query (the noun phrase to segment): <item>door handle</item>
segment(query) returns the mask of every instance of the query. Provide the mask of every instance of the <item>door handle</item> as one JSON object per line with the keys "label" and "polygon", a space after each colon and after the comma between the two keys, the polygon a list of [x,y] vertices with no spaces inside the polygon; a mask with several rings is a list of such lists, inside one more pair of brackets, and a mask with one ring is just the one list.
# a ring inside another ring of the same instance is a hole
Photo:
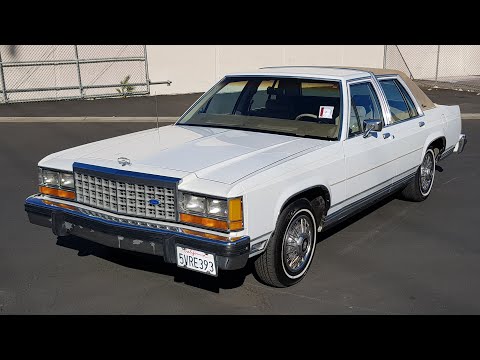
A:
{"label": "door handle", "polygon": [[391,138],[389,139],[394,139],[394,135],[389,133],[384,133],[383,136],[384,139]]}
{"label": "door handle", "polygon": [[422,127],[426,124],[425,123],[424,121],[420,121],[419,123],[419,127]]}

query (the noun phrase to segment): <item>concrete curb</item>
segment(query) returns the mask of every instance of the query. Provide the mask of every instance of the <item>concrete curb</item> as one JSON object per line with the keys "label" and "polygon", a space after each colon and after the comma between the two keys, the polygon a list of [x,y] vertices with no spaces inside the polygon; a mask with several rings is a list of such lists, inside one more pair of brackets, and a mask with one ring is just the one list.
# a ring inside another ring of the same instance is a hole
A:
{"label": "concrete curb", "polygon": [[[32,123],[77,122],[86,122],[84,123],[93,122],[156,122],[156,117],[0,117],[0,123]],[[480,113],[466,113],[461,115],[463,120],[469,120],[476,119],[480,120]],[[158,119],[159,123],[171,123],[176,121],[179,117],[159,117]]]}
{"label": "concrete curb", "polygon": [[[156,117],[0,117],[0,123],[10,123],[14,122],[25,123],[36,123],[59,122],[156,122]],[[158,120],[161,123],[168,123],[175,122],[179,117],[159,117]]]}
{"label": "concrete curb", "polygon": [[462,119],[468,120],[469,119],[480,119],[480,113],[464,113],[466,114],[461,114]]}

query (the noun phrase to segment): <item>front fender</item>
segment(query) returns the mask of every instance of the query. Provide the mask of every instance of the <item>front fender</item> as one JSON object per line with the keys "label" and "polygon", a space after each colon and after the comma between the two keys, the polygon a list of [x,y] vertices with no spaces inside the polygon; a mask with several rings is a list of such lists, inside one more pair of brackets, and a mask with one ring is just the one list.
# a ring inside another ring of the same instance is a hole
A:
{"label": "front fender", "polygon": [[313,187],[323,186],[330,196],[331,204],[342,201],[345,195],[345,162],[342,144],[335,142],[326,147],[312,151],[268,169],[242,181],[245,197],[248,234],[252,239],[272,232],[275,228],[282,206],[290,199],[297,194]]}
{"label": "front fender", "polygon": [[281,210],[286,203],[291,199],[297,195],[313,188],[321,186],[331,195],[331,188],[326,179],[321,176],[319,176],[312,179],[305,179],[291,184],[286,188],[282,192],[277,199],[274,207],[272,223],[276,224],[278,218]]}

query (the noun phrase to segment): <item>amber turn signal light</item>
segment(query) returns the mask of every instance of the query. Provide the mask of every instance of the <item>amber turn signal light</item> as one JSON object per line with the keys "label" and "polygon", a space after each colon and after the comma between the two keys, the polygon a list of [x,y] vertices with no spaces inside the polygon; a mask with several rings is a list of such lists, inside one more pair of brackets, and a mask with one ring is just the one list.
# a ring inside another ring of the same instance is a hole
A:
{"label": "amber turn signal light", "polygon": [[228,215],[229,219],[229,230],[243,230],[243,211],[242,198],[238,197],[240,198],[237,198],[229,199],[228,205],[229,207]]}
{"label": "amber turn signal light", "polygon": [[194,230],[187,229],[183,229],[183,232],[187,234],[192,235],[198,236],[210,239],[218,240],[223,241],[229,241],[229,238],[225,236],[221,236],[198,231]]}
{"label": "amber turn signal light", "polygon": [[189,229],[183,229],[182,231],[186,234],[198,236],[210,239],[218,240],[227,242],[229,241],[233,242],[238,240],[242,237],[234,237],[230,238],[226,236],[221,236],[217,235]]}
{"label": "amber turn signal light", "polygon": [[75,194],[73,191],[69,191],[60,189],[52,188],[44,186],[40,186],[39,189],[40,193],[57,197],[62,198],[74,200],[75,198]]}
{"label": "amber turn signal light", "polygon": [[180,221],[187,223],[199,225],[205,227],[223,230],[228,230],[228,222],[219,220],[198,216],[188,214],[180,213]]}
{"label": "amber turn signal light", "polygon": [[44,203],[48,205],[56,206],[67,209],[72,210],[77,210],[77,207],[66,204],[60,203],[55,202],[47,200],[43,200],[43,204]]}

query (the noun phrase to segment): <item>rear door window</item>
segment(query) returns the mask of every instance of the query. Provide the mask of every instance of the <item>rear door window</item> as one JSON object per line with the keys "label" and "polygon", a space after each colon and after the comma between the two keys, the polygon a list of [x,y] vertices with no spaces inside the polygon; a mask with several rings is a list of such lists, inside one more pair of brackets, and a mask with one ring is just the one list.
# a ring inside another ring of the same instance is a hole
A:
{"label": "rear door window", "polygon": [[381,80],[379,81],[387,99],[390,109],[393,123],[406,120],[419,115],[417,111],[412,100],[406,91],[398,81],[394,79],[390,79],[386,80]]}
{"label": "rear door window", "polygon": [[398,80],[394,80],[395,83],[402,93],[403,96],[406,101],[409,108],[410,114],[411,117],[415,117],[418,116],[418,112],[416,108],[412,99],[404,87]]}

